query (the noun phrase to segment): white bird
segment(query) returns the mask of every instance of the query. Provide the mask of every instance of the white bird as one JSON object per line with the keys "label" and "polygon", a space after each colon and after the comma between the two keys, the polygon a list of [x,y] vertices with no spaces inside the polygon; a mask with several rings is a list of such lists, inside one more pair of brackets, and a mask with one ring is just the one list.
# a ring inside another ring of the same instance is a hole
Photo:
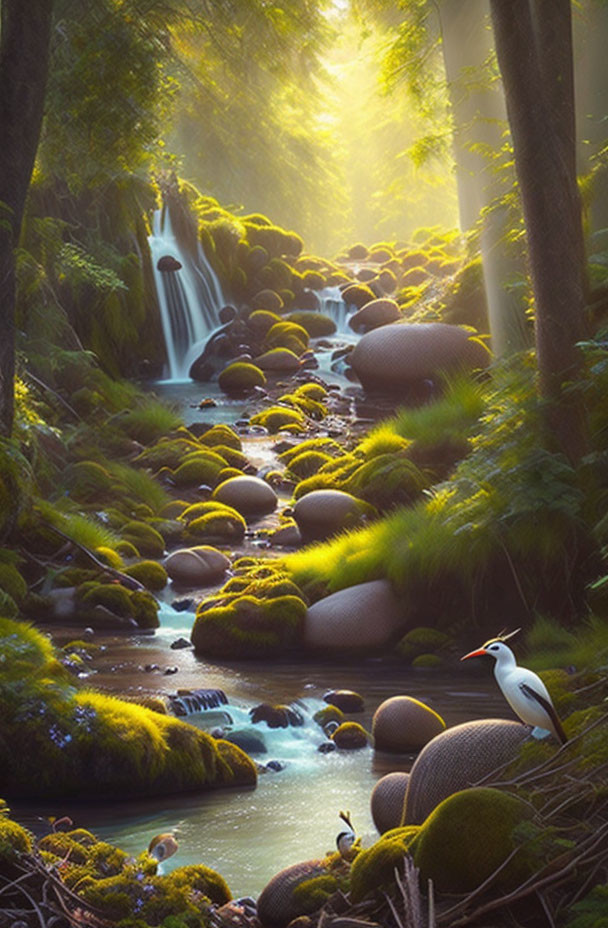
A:
{"label": "white bird", "polygon": [[532,734],[536,737],[541,737],[550,731],[563,745],[568,740],[545,685],[538,675],[528,669],[518,666],[513,651],[504,643],[519,631],[518,629],[508,635],[502,634],[486,642],[482,647],[463,656],[461,660],[477,657],[488,656],[495,660],[494,675],[503,695],[515,713],[525,723],[534,727]]}

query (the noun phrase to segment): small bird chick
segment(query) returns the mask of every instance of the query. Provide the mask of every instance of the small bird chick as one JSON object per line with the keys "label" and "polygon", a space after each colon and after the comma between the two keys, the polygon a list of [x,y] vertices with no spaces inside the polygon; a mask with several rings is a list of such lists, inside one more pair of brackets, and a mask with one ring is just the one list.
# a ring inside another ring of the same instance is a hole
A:
{"label": "small bird chick", "polygon": [[148,853],[158,861],[161,862],[176,853],[178,849],[178,843],[172,833],[164,833],[156,836],[151,840],[148,849]]}
{"label": "small bird chick", "polygon": [[350,817],[350,811],[344,812],[340,811],[339,816],[345,823],[348,827],[348,831],[343,831],[339,833],[336,839],[336,843],[338,851],[342,859],[348,862],[352,861],[356,855],[359,849],[360,841],[356,836]]}

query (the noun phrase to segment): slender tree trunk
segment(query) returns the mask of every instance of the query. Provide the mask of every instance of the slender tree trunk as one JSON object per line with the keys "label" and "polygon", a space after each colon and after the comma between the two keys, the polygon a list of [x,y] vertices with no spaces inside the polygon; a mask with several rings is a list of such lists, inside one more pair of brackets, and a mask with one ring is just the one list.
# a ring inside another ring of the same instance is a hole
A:
{"label": "slender tree trunk", "polygon": [[53,0],[0,0],[0,282],[0,434],[9,435],[12,429],[14,409],[15,333],[15,270],[14,249],[18,242],[25,202],[36,155],[42,119],[48,66]]}
{"label": "slender tree trunk", "polygon": [[531,12],[537,0],[490,0],[497,54],[504,85],[527,232],[529,262],[535,300],[535,326],[537,358],[541,396],[547,401],[545,422],[548,436],[574,463],[586,449],[583,411],[567,386],[579,376],[581,359],[576,345],[584,333],[583,314],[585,295],[585,276],[581,213],[575,169],[574,111],[570,5],[569,0],[550,0],[549,6],[542,0],[536,18]]}
{"label": "slender tree trunk", "polygon": [[525,274],[521,251],[508,237],[510,226],[509,210],[500,202],[505,194],[510,192],[515,181],[514,174],[488,156],[490,152],[499,153],[503,147],[507,116],[502,90],[498,82],[489,83],[487,63],[493,48],[488,0],[441,0],[438,7],[441,26],[443,55],[454,125],[453,140],[461,229],[468,232],[480,221],[483,274],[493,352],[497,355],[506,356],[529,347],[531,341],[522,289],[512,285]]}

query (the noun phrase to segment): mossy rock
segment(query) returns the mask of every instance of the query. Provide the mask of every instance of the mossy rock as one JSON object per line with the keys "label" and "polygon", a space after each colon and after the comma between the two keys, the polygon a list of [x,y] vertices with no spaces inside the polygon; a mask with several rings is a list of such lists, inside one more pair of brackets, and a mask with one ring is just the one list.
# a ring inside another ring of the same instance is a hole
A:
{"label": "mossy rock", "polygon": [[336,332],[336,324],[330,317],[320,312],[306,311],[303,310],[290,313],[287,320],[305,329],[310,338],[317,338],[331,335]]}
{"label": "mossy rock", "polygon": [[28,591],[27,585],[18,569],[13,564],[5,563],[0,563],[0,590],[5,592],[9,596],[18,604],[24,599]]}
{"label": "mossy rock", "polygon": [[430,653],[427,654],[423,653],[414,658],[411,664],[412,668],[425,669],[435,669],[443,666],[444,662],[439,655]]}
{"label": "mossy rock", "polygon": [[299,479],[303,479],[311,476],[317,472],[326,463],[331,460],[331,456],[321,451],[306,451],[292,458],[289,467],[289,471]]}
{"label": "mossy rock", "polygon": [[411,662],[420,655],[440,652],[449,646],[453,640],[449,635],[437,629],[430,627],[420,626],[408,631],[399,642],[396,647],[397,653],[406,660]]}
{"label": "mossy rock", "polygon": [[214,453],[222,458],[231,468],[241,470],[248,466],[248,457],[239,450],[226,445],[216,445],[214,448]]}
{"label": "mossy rock", "polygon": [[88,582],[81,585],[77,592],[77,598],[82,607],[91,609],[98,605],[102,606],[109,610],[116,615],[125,618],[132,617],[132,609],[130,593],[127,589],[119,584],[107,583]]}
{"label": "mossy rock", "polygon": [[342,298],[347,304],[356,306],[359,310],[367,303],[375,299],[376,295],[370,287],[363,284],[353,284],[342,291]]}
{"label": "mossy rock", "polygon": [[[487,787],[477,787],[455,793],[440,803],[422,825],[412,850],[415,864],[419,868],[422,880],[432,879],[439,892],[457,893],[471,892],[488,879],[499,868],[518,845],[516,829],[531,818],[531,807],[522,800],[502,791]],[[532,873],[530,854],[524,847],[496,877],[493,888],[508,891]]]}
{"label": "mossy rock", "polygon": [[133,543],[123,539],[116,544],[115,550],[123,559],[140,558],[140,553]]}
{"label": "mossy rock", "polygon": [[300,410],[310,418],[319,421],[323,419],[328,413],[328,408],[323,404],[304,395],[300,394],[296,392],[280,396],[278,402],[283,403],[287,403],[295,408]]}
{"label": "mossy rock", "polygon": [[282,321],[281,317],[274,312],[262,309],[258,309],[251,313],[246,321],[248,326],[257,336],[265,336],[272,326]]}
{"label": "mossy rock", "polygon": [[168,576],[165,568],[156,561],[149,560],[145,560],[125,568],[125,573],[142,583],[148,590],[157,592],[163,589],[166,585],[168,581]]}
{"label": "mossy rock", "polygon": [[84,461],[71,465],[66,476],[66,482],[70,490],[71,496],[81,502],[93,502],[106,499],[111,492],[114,484],[114,479],[108,470],[100,464],[94,461]]}
{"label": "mossy rock", "polygon": [[[266,348],[281,347],[291,348],[291,339],[301,343],[306,348],[308,344],[309,337],[306,329],[292,322],[283,321],[274,325],[268,332],[265,339]],[[300,354],[303,352],[295,352]]]}
{"label": "mossy rock", "polygon": [[283,596],[262,600],[252,596],[242,596],[224,605],[205,610],[199,608],[193,629],[191,639],[196,652],[211,657],[241,659],[269,657],[292,651],[298,646],[301,640],[306,607],[302,599],[292,596]]}
{"label": "mossy rock", "polygon": [[0,809],[0,864],[16,863],[20,855],[32,852],[32,840],[30,834],[21,826],[9,818],[5,807]]}
{"label": "mossy rock", "polygon": [[250,303],[255,310],[264,310],[270,313],[275,314],[279,313],[283,307],[283,300],[277,292],[269,289],[264,289],[255,294]]}
{"label": "mossy rock", "polygon": [[251,417],[251,424],[255,425],[259,425],[267,429],[268,433],[273,433],[287,429],[296,429],[302,432],[306,426],[306,421],[302,413],[297,410],[278,406],[273,406]]}
{"label": "mossy rock", "polygon": [[308,382],[298,387],[296,391],[294,391],[297,395],[301,395],[316,401],[320,402],[329,394],[325,387],[320,384],[313,382]]}
{"label": "mossy rock", "polygon": [[237,433],[226,424],[221,423],[213,426],[200,435],[199,442],[212,448],[219,446],[227,446],[238,451],[242,451],[242,443]]}
{"label": "mossy rock", "polygon": [[171,438],[164,437],[150,447],[141,452],[134,460],[134,464],[156,471],[163,467],[167,467],[171,469],[177,468],[187,454],[201,449],[198,443],[192,438]]}
{"label": "mossy rock", "polygon": [[278,457],[280,462],[289,466],[292,460],[305,453],[310,452],[320,452],[325,453],[328,457],[328,463],[330,459],[335,459],[336,456],[342,455],[343,451],[341,446],[337,442],[330,438],[312,438],[299,443],[279,453]]}
{"label": "mossy rock", "polygon": [[[178,720],[94,691],[75,689],[72,676],[58,663],[56,651],[44,635],[24,623],[0,620],[0,647],[7,660],[0,665],[0,693],[3,709],[0,719],[0,743],[12,745],[3,755],[2,784],[11,795],[33,799],[127,798],[158,795],[223,786],[252,785],[256,782],[255,767],[238,748],[223,751],[210,736]],[[22,680],[17,699],[10,684],[16,680]]]}
{"label": "mossy rock", "polygon": [[180,489],[195,487],[203,485],[211,486],[215,485],[219,473],[222,467],[209,460],[201,451],[200,456],[184,462],[172,473],[172,479],[176,487]]}
{"label": "mossy rock", "polygon": [[341,724],[345,718],[343,711],[337,707],[332,705],[328,705],[316,711],[313,716],[313,720],[323,728],[329,721],[335,721]]}
{"label": "mossy rock", "polygon": [[331,738],[338,748],[344,750],[356,750],[364,748],[369,745],[369,737],[363,726],[356,722],[351,721],[347,721],[341,723],[334,733],[332,733]]}
{"label": "mossy rock", "polygon": [[184,888],[191,893],[200,893],[215,905],[220,906],[231,900],[232,895],[226,882],[222,876],[214,870],[201,864],[184,866],[176,869],[165,878],[174,887]]}
{"label": "mossy rock", "polygon": [[377,455],[356,468],[343,484],[343,489],[364,500],[383,512],[391,510],[398,506],[411,504],[420,498],[423,490],[428,486],[428,477],[402,452]]}
{"label": "mossy rock", "polygon": [[94,549],[97,556],[102,562],[113,569],[122,570],[124,566],[123,558],[119,552],[106,546],[99,546]]}
{"label": "mossy rock", "polygon": [[272,512],[276,508],[278,500],[276,493],[267,483],[260,478],[248,475],[242,475],[222,482],[213,492],[213,499],[232,507],[245,516]]}
{"label": "mossy rock", "polygon": [[132,543],[143,556],[154,558],[161,557],[164,551],[165,545],[162,535],[152,527],[143,522],[137,521],[130,521],[123,526],[121,534],[124,540]]}
{"label": "mossy rock", "polygon": [[361,851],[354,860],[351,869],[351,899],[354,904],[379,890],[386,889],[394,884],[394,871],[402,869],[404,856],[408,853],[419,832],[419,826],[407,826],[393,829],[385,833],[380,840],[367,849]]}
{"label": "mossy rock", "polygon": [[262,387],[266,382],[266,378],[262,370],[254,364],[242,361],[238,361],[230,364],[220,372],[218,383],[220,387],[225,393],[232,394],[236,394],[248,392],[252,390],[256,387]]}
{"label": "mossy rock", "polygon": [[247,526],[244,517],[234,509],[218,502],[214,506],[212,502],[208,509],[200,515],[188,521],[184,536],[188,542],[212,542],[231,544],[241,541],[244,536]]}
{"label": "mossy rock", "polygon": [[275,347],[265,352],[256,358],[256,363],[261,369],[270,373],[295,373],[300,367],[300,361],[299,357],[300,351],[296,352],[286,347]]}

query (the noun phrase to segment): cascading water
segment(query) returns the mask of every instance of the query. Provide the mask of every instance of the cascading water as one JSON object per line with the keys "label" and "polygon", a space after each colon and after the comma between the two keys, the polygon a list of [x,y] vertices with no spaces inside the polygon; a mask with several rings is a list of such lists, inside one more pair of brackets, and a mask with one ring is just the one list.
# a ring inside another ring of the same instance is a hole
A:
{"label": "cascading water", "polygon": [[[148,240],[149,244],[168,360],[168,379],[172,381],[187,381],[190,364],[200,353],[210,335],[219,326],[219,312],[225,302],[220,283],[209,263],[200,244],[195,259],[180,245],[173,231],[169,210],[165,207],[154,211],[152,233]],[[174,270],[159,271],[158,263],[161,258],[174,259],[181,267]]]}
{"label": "cascading water", "polygon": [[354,334],[348,325],[348,320],[355,308],[344,301],[339,286],[327,287],[317,292],[319,302],[319,311],[332,319],[336,325],[336,334],[352,336]]}

